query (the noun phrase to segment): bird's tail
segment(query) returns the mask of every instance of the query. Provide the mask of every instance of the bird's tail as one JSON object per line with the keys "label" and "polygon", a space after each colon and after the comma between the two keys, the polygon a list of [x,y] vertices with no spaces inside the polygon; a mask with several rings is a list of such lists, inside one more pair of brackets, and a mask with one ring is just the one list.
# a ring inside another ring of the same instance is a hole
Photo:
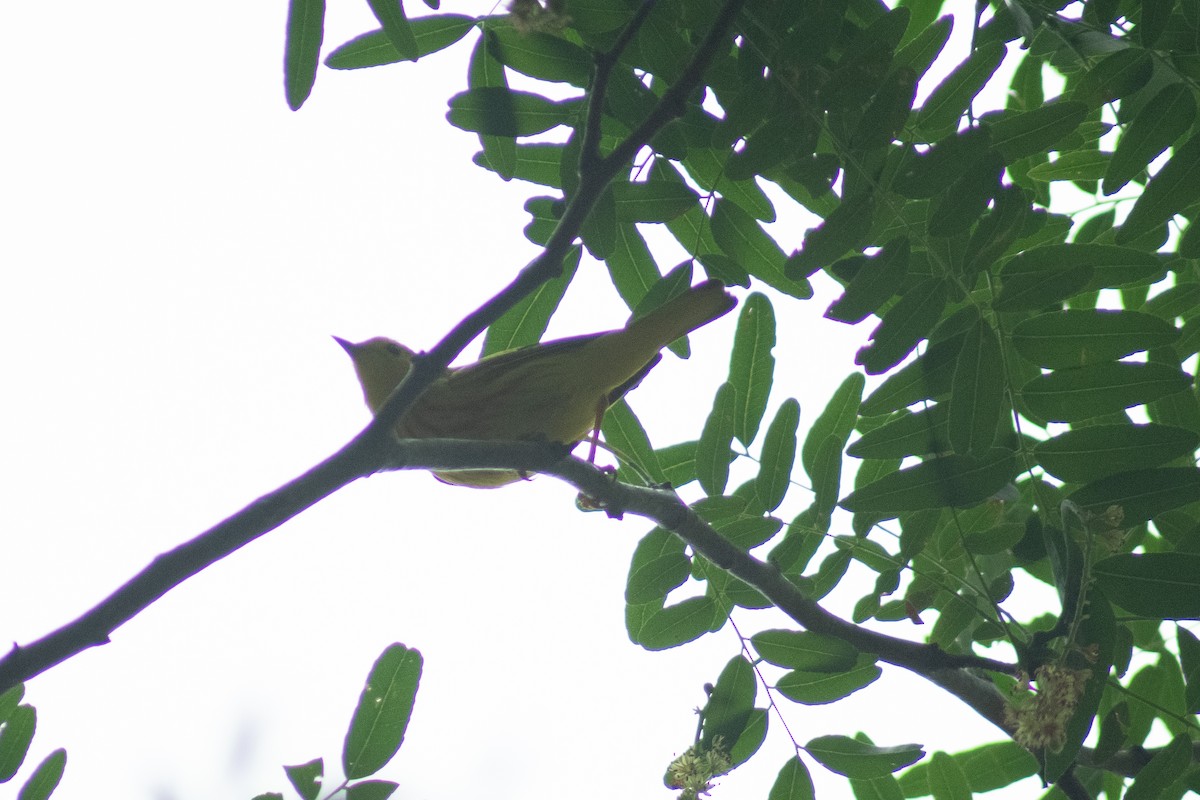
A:
{"label": "bird's tail", "polygon": [[672,342],[727,313],[735,306],[736,300],[725,289],[724,284],[716,280],[708,280],[690,289],[630,323],[626,329],[626,338],[629,346],[644,351],[647,359]]}

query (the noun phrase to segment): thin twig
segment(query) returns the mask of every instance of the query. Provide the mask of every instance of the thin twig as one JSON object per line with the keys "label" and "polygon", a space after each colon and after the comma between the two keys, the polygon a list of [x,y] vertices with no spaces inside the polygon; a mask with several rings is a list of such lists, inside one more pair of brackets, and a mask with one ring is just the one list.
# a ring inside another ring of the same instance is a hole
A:
{"label": "thin twig", "polygon": [[625,27],[611,48],[595,55],[589,99],[581,143],[579,169],[580,179],[595,168],[600,159],[599,144],[603,109],[612,72],[624,52],[657,4],[657,0],[644,0],[635,15]]}

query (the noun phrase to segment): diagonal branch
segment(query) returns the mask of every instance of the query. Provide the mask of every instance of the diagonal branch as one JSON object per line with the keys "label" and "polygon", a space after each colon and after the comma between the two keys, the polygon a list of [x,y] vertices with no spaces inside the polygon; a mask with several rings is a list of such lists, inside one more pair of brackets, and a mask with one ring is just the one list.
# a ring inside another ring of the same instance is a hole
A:
{"label": "diagonal branch", "polygon": [[[527,265],[502,292],[463,319],[427,354],[416,359],[409,373],[369,425],[339,451],[285,485],[265,495],[198,536],[159,556],[111,595],[83,615],[28,645],[15,645],[0,661],[0,694],[87,649],[108,642],[112,633],[176,586],[288,520],[354,480],[394,465],[398,448],[390,432],[406,411],[462,349],[489,325],[543,283],[559,274],[564,256],[579,235],[583,223],[607,185],[619,172],[622,161],[609,156],[587,173],[542,253]],[[696,87],[717,46],[727,35],[730,23],[745,0],[726,0],[722,11],[675,88],[683,98]],[[479,460],[468,464],[450,464],[426,453],[428,466],[463,466],[524,468],[535,472],[561,457],[561,453],[509,452],[501,456],[488,452],[496,461],[487,461],[482,453],[505,443],[482,443],[482,450],[466,454]],[[641,126],[621,146],[635,154],[676,113],[659,110],[668,99],[665,95]],[[627,46],[650,11],[636,15],[620,39]],[[399,458],[414,467],[425,465],[408,455]],[[412,444],[414,452],[437,444]],[[610,65],[616,65],[620,52],[610,53]],[[603,96],[592,100],[601,108]]]}
{"label": "diagonal branch", "polygon": [[775,566],[749,555],[716,532],[673,492],[615,483],[607,475],[574,458],[565,459],[549,471],[602,503],[612,516],[627,512],[647,517],[680,537],[697,552],[758,590],[773,604],[806,629],[843,640],[861,651],[876,655],[880,660],[908,669],[949,692],[1006,733],[1012,732],[1004,720],[1004,698],[990,682],[974,674],[974,669],[1016,674],[1017,665],[970,654],[951,654],[935,645],[918,643],[872,631],[839,618],[809,598]]}

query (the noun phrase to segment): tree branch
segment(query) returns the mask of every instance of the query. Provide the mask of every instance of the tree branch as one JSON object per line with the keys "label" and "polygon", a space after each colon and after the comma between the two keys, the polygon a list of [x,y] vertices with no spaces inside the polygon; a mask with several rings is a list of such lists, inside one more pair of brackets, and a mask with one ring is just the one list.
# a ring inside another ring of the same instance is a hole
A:
{"label": "tree branch", "polygon": [[[25,646],[15,645],[0,661],[0,693],[85,650],[107,642],[112,633],[177,585],[273,529],[350,482],[388,467],[398,458],[411,461],[410,467],[454,467],[427,453],[430,464],[421,464],[411,456],[437,444],[409,443],[413,451],[401,456],[391,433],[396,423],[460,351],[490,324],[543,283],[561,273],[562,260],[578,236],[583,223],[607,185],[619,171],[621,161],[610,157],[589,170],[540,255],[528,264],[504,290],[463,319],[429,353],[414,360],[413,368],[367,427],[339,451],[301,475],[175,549],[162,554],[102,602],[72,622]],[[560,450],[549,458],[544,445],[539,452],[509,450],[505,456],[487,460],[489,448],[504,448],[506,443],[471,443],[479,449],[466,455],[480,459],[460,466],[517,468],[535,472],[562,455]],[[677,85],[684,97],[695,87],[712,55],[703,49],[723,40],[733,16],[745,0],[729,0]],[[665,95],[641,126],[622,145],[636,153],[673,115],[660,112]],[[628,45],[648,13],[638,13],[619,39],[622,47]],[[614,47],[609,60],[614,66],[620,54]],[[602,108],[603,96],[592,100]]]}
{"label": "tree branch", "polygon": [[619,516],[627,512],[646,517],[679,536],[698,553],[755,588],[777,607],[808,630],[841,639],[861,651],[874,654],[881,660],[907,669],[926,678],[949,692],[1006,733],[1012,734],[1003,717],[1005,699],[991,683],[975,676],[970,670],[979,669],[1015,674],[1019,666],[971,654],[950,654],[935,645],[922,644],[868,630],[833,615],[808,597],[773,565],[755,558],[718,534],[673,492],[616,483],[606,474],[579,459],[569,458],[547,471],[567,481],[600,502],[610,515]]}

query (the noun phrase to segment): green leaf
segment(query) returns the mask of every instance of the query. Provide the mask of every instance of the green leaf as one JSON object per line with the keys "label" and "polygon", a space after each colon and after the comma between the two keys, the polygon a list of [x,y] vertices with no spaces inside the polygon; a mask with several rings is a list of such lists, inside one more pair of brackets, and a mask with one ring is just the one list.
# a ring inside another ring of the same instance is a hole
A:
{"label": "green leaf", "polygon": [[1159,40],[1165,31],[1175,3],[1170,0],[1144,0],[1139,5],[1139,20],[1133,34],[1137,41],[1145,48],[1153,47]]}
{"label": "green leaf", "polygon": [[521,300],[488,328],[480,357],[492,355],[539,342],[547,327],[550,318],[557,309],[567,288],[574,277],[581,257],[581,250],[575,245],[564,260],[562,275],[542,284],[530,295]]}
{"label": "green leaf", "polygon": [[638,632],[635,642],[648,650],[655,651],[668,649],[693,641],[713,629],[714,620],[719,609],[712,598],[706,596],[689,598],[654,613],[647,618]]}
{"label": "green leaf", "polygon": [[[1173,286],[1149,299],[1145,304],[1146,311],[1166,320],[1173,320],[1188,313],[1200,305],[1200,284],[1192,283],[1187,283]],[[1187,230],[1193,230],[1191,224]]]}
{"label": "green leaf", "polygon": [[874,198],[870,195],[859,195],[842,201],[825,219],[820,225],[807,231],[801,249],[789,256],[784,266],[784,272],[792,281],[805,278],[838,259],[848,251],[858,251],[866,241],[871,228],[874,211]]}
{"label": "green leaf", "polygon": [[0,784],[13,778],[25,759],[36,728],[36,711],[32,705],[19,705],[8,717],[4,725],[0,730]]}
{"label": "green leaf", "polygon": [[66,749],[58,748],[47,755],[30,776],[21,789],[17,796],[17,800],[45,800],[50,797],[54,790],[58,785],[64,772],[67,758]]}
{"label": "green leaf", "polygon": [[6,721],[10,716],[19,706],[21,700],[24,696],[24,684],[17,684],[0,695],[0,723]]}
{"label": "green leaf", "polygon": [[993,147],[1003,158],[1005,164],[1012,164],[1020,159],[1043,153],[1077,128],[1087,116],[1088,108],[1082,103],[1071,101],[1056,101],[1028,111],[1008,114],[989,122]]}
{"label": "green leaf", "polygon": [[729,383],[735,391],[733,421],[733,433],[747,448],[756,437],[767,403],[773,380],[775,362],[772,352],[776,342],[774,313],[770,301],[761,293],[752,293],[745,301],[738,320],[730,364]]}
{"label": "green leaf", "polygon": [[981,454],[992,448],[1004,410],[1005,374],[999,339],[989,324],[981,318],[968,332],[959,355],[951,390],[948,430],[949,439],[955,452],[965,454]]}
{"label": "green leaf", "polygon": [[1200,619],[1200,554],[1173,552],[1148,554],[1123,554],[1110,557],[1096,564],[1093,573],[1101,590],[1112,602],[1133,613],[1156,619]]}
{"label": "green leaf", "polygon": [[730,447],[735,429],[735,416],[738,403],[737,391],[731,383],[725,382],[718,388],[712,409],[706,421],[696,449],[696,473],[702,488],[708,496],[722,495],[729,477]]}
{"label": "green leaf", "polygon": [[802,447],[802,463],[807,474],[815,482],[822,469],[818,457],[820,451],[826,440],[832,437],[839,456],[854,429],[866,379],[858,372],[849,374],[834,392],[825,408],[813,423]]}
{"label": "green leaf", "polygon": [[923,281],[908,291],[884,314],[880,323],[871,334],[871,344],[859,350],[855,358],[855,363],[863,366],[868,374],[875,375],[888,371],[906,357],[922,339],[926,338],[940,319],[947,301],[945,283],[942,278],[934,277]]}
{"label": "green leaf", "polygon": [[755,180],[734,181],[725,176],[725,164],[728,157],[725,151],[718,152],[709,147],[693,147],[689,148],[683,164],[698,186],[706,193],[719,192],[722,199],[734,204],[741,210],[756,219],[766,222],[773,222],[777,216],[770,200]]}
{"label": "green leaf", "polygon": [[1156,363],[1107,362],[1071,369],[1063,369],[1033,378],[1020,390],[1020,397],[1032,413],[1043,420],[1055,422],[1076,422],[1116,412],[1185,390],[1191,385],[1191,378],[1176,368]]}
{"label": "green leaf", "polygon": [[285,773],[289,781],[298,794],[305,800],[316,800],[321,790],[324,773],[323,759],[317,758],[300,765],[284,766]]}
{"label": "green leaf", "polygon": [[[602,430],[605,442],[617,453],[623,462],[630,460],[649,475],[649,479],[655,483],[663,483],[667,480],[656,451],[652,448],[648,437],[644,428],[625,400],[623,399],[606,410],[602,424]],[[630,482],[641,482],[628,479],[632,477],[622,473],[622,478]]]}
{"label": "green leaf", "polygon": [[[1008,786],[1035,773],[1038,767],[1036,759],[1021,746],[1010,740],[985,745],[956,754],[954,758],[967,777],[973,792],[986,792]],[[930,762],[922,762],[900,776],[899,781],[906,797],[917,797],[931,794],[929,775]]]}
{"label": "green leaf", "polygon": [[1104,177],[1109,168],[1111,154],[1099,151],[1085,150],[1062,153],[1053,161],[1034,165],[1026,174],[1030,179],[1047,182],[1060,181],[1083,181],[1098,180]]}
{"label": "green leaf", "polygon": [[1116,240],[1119,245],[1133,241],[1150,232],[1200,199],[1200,134],[1191,138],[1176,150],[1170,160],[1151,178],[1116,235]]}
{"label": "green leaf", "polygon": [[372,775],[384,766],[397,752],[402,742],[412,711],[420,679],[423,659],[419,651],[395,643],[387,647],[373,665],[353,716],[343,747],[343,771],[348,780],[352,780]]}
{"label": "green leaf", "polygon": [[[616,248],[617,243],[615,206],[611,187],[606,187],[596,202],[591,212],[582,223],[581,237],[589,252],[600,261],[608,258]],[[576,158],[574,152],[565,156],[573,163]]]}
{"label": "green leaf", "polygon": [[1117,473],[1088,484],[1069,495],[1067,499],[1086,509],[1099,513],[1112,506],[1120,507],[1124,513],[1124,524],[1129,525],[1148,520],[1165,511],[1200,500],[1200,469],[1193,467],[1166,467]]}
{"label": "green leaf", "polygon": [[947,238],[966,233],[986,212],[989,204],[1002,191],[1001,178],[1005,167],[996,153],[989,153],[964,171],[947,191],[936,197],[929,206],[926,228],[931,237]]}
{"label": "green leaf", "polygon": [[[840,672],[815,672],[796,670],[786,673],[776,684],[777,690],[790,700],[807,705],[822,705],[838,701],[869,685],[879,678],[882,673],[881,668],[871,663]],[[816,758],[825,763],[819,755],[809,752]],[[841,771],[831,767],[835,771]]]}
{"label": "green leaf", "polygon": [[855,800],[903,800],[903,796],[896,780],[892,775],[867,779],[859,779],[851,778],[848,782],[852,793]]}
{"label": "green leaf", "polygon": [[1104,57],[1071,87],[1070,98],[1093,107],[1097,107],[1129,95],[1146,85],[1150,79],[1154,66],[1150,53],[1139,48],[1126,48]]}
{"label": "green leaf", "polygon": [[756,494],[766,511],[774,511],[783,500],[791,481],[791,474],[796,452],[797,440],[796,433],[800,417],[800,405],[794,398],[788,398],[780,407],[768,430],[763,443],[759,469],[756,479]]}
{"label": "green leaf", "polygon": [[1008,483],[1017,473],[1017,465],[1012,451],[998,448],[981,457],[955,454],[926,460],[915,466],[893,472],[853,492],[839,504],[850,511],[884,513],[894,516],[902,512],[943,507],[968,507],[984,501]]}
{"label": "green leaf", "polygon": [[732,658],[726,665],[714,685],[704,709],[702,745],[711,747],[716,737],[721,736],[727,744],[735,742],[745,728],[751,714],[757,691],[757,685],[754,667],[741,655]]}
{"label": "green leaf", "polygon": [[[489,44],[495,32],[485,27],[472,49],[468,64],[467,86],[471,89],[491,87],[504,89],[508,87],[507,74],[503,65],[492,55]],[[511,180],[518,172],[519,161],[517,144],[514,138],[480,133],[479,140],[483,151],[476,156],[475,161],[496,172],[506,181]],[[540,180],[556,188],[561,188],[561,149],[559,149],[550,178],[539,175]],[[551,207],[552,222],[543,227],[549,228],[541,240],[548,241],[562,211],[554,214]],[[522,175],[533,172],[528,165],[523,165]],[[527,228],[526,236],[532,239],[531,231]]]}
{"label": "green leaf", "polygon": [[500,62],[520,73],[546,82],[565,82],[581,88],[588,86],[592,67],[592,59],[584,48],[563,38],[542,32],[519,30],[513,26],[495,26],[494,54]]}
{"label": "green leaf", "polygon": [[915,97],[917,74],[908,67],[896,66],[876,92],[850,138],[850,147],[855,148],[869,149],[886,147],[898,136],[909,116]]}
{"label": "green leaf", "polygon": [[826,735],[811,740],[803,747],[813,758],[832,771],[850,778],[868,779],[888,775],[921,759],[925,755],[920,745],[912,744],[890,747],[879,747],[843,736]]}
{"label": "green leaf", "polygon": [[[375,30],[359,36],[341,45],[326,57],[325,65],[333,69],[345,70],[367,68],[394,63],[406,60],[396,48],[383,30]],[[439,51],[462,39],[476,24],[475,18],[458,14],[443,14],[420,17],[409,21],[409,27],[415,41],[417,59]]]}
{"label": "green leaf", "polygon": [[[654,528],[639,541],[632,558],[627,579],[626,602],[629,607],[649,605],[656,611],[662,608],[665,596],[673,589],[685,582],[690,575],[691,563],[685,554],[685,543],[672,533],[662,528]],[[677,572],[680,558],[687,564],[681,577]],[[638,640],[631,629],[631,639]]]}
{"label": "green leaf", "polygon": [[931,344],[927,350],[911,362],[888,377],[864,402],[859,412],[864,416],[874,416],[899,410],[923,400],[936,398],[950,391],[958,352],[961,347],[962,337]]}
{"label": "green leaf", "polygon": [[663,223],[673,219],[697,206],[699,199],[693,190],[683,184],[658,181],[630,182],[614,182],[613,187],[617,219],[624,222]]}
{"label": "green leaf", "polygon": [[1100,732],[1094,750],[1097,757],[1107,760],[1117,752],[1125,741],[1129,720],[1129,708],[1128,701],[1123,700],[1106,713],[1100,725]]}
{"label": "green leaf", "polygon": [[954,757],[942,751],[934,752],[930,761],[928,778],[932,795],[935,800],[970,800],[972,793],[969,783],[963,770]]}
{"label": "green leaf", "polygon": [[[726,199],[719,199],[717,203],[711,220],[712,234],[720,249],[749,273],[773,286],[782,281],[792,283],[794,278],[785,277],[784,268],[785,255],[776,242],[759,225],[756,221],[739,206]],[[796,281],[799,285],[807,286],[807,281]]]}
{"label": "green leaf", "polygon": [[743,727],[734,740],[729,753],[731,763],[734,768],[749,760],[758,750],[765,740],[768,724],[768,718],[766,709],[751,709]]}
{"label": "green leaf", "polygon": [[840,494],[842,451],[845,441],[831,434],[822,441],[817,453],[812,474],[814,499],[812,508],[819,514],[818,524],[825,526],[837,503]]}
{"label": "green leaf", "polygon": [[782,528],[782,522],[776,518],[770,517],[740,517],[714,524],[717,531],[732,544],[741,549],[748,550],[758,546],[771,539]]}
{"label": "green leaf", "polygon": [[979,223],[971,234],[963,260],[963,272],[968,275],[991,270],[1019,237],[1023,236],[1027,222],[1035,217],[1025,190],[1015,186],[1001,188],[997,193],[992,207]]}
{"label": "green leaf", "polygon": [[768,800],[815,800],[815,790],[809,773],[803,762],[798,756],[792,756],[782,767],[768,795]]}
{"label": "green leaf", "polygon": [[1001,289],[993,305],[995,310],[1004,312],[1036,310],[1055,305],[1080,292],[1093,277],[1093,270],[1086,266],[1069,268],[1051,268],[1035,271],[1015,271],[1010,275],[1001,272]]}
{"label": "green leaf", "polygon": [[1148,102],[1140,108],[1119,139],[1103,179],[1102,190],[1104,195],[1112,195],[1140,173],[1156,158],[1189,130],[1196,116],[1196,104],[1192,89],[1181,83],[1173,83],[1163,88]]}
{"label": "green leaf", "polygon": [[572,20],[577,30],[599,33],[613,31],[627,24],[634,12],[633,8],[625,3],[614,3],[609,0],[565,0],[564,12],[568,18]]}
{"label": "green leaf", "polygon": [[1156,800],[1164,796],[1167,790],[1184,772],[1192,763],[1192,743],[1188,734],[1181,733],[1162,749],[1140,770],[1124,795],[1124,800]]}
{"label": "green leaf", "polygon": [[935,144],[925,153],[907,153],[898,170],[892,188],[904,197],[915,199],[933,198],[949,188],[963,174],[989,154],[991,146],[991,133],[987,127],[974,127],[953,133]]}
{"label": "green leaf", "polygon": [[367,0],[385,35],[402,60],[416,61],[419,55],[419,50],[415,37],[403,8],[402,0]]}
{"label": "green leaf", "polygon": [[860,322],[870,314],[874,313],[899,290],[907,274],[910,252],[909,240],[904,237],[896,237],[888,242],[873,256],[860,256],[856,269],[842,296],[832,303],[824,314],[826,318],[852,324]]}
{"label": "green leaf", "polygon": [[[909,66],[919,76],[924,75],[947,43],[953,28],[953,16],[947,15],[933,21],[927,26],[919,25],[915,18],[910,24],[906,37],[916,31],[912,38],[897,51],[893,63],[897,66]],[[936,8],[933,13],[937,13]]]}
{"label": "green leaf", "polygon": [[387,800],[399,786],[395,782],[379,780],[370,780],[348,785],[345,796],[346,800]]}
{"label": "green leaf", "polygon": [[325,0],[289,0],[285,47],[285,93],[288,105],[294,111],[299,109],[309,96],[315,81],[324,29]]}
{"label": "green leaf", "polygon": [[995,42],[990,42],[973,50],[968,58],[954,68],[948,76],[933,90],[917,112],[913,126],[922,141],[934,141],[956,129],[958,121],[974,99],[998,68],[1006,53],[1004,46]]}
{"label": "green leaf", "polygon": [[904,458],[910,456],[923,456],[944,452],[950,449],[947,425],[948,415],[947,404],[936,404],[913,413],[907,412],[883,425],[864,434],[847,449],[847,454],[856,458],[869,459]]}
{"label": "green leaf", "polygon": [[605,260],[614,285],[627,305],[633,308],[644,299],[648,291],[661,277],[657,266],[643,238],[635,225],[627,223],[619,223],[614,227],[615,237],[612,249]]}
{"label": "green leaf", "polygon": [[852,646],[842,640],[809,631],[796,631],[781,629],[769,629],[753,635],[751,641],[757,653],[766,661],[777,666],[809,672],[819,672],[830,673],[847,671],[855,666],[859,652]]}
{"label": "green leaf", "polygon": [[516,91],[497,86],[473,88],[455,95],[450,99],[447,119],[456,127],[473,132],[508,137],[532,136],[571,122],[580,109],[580,100],[554,101],[533,93]]}
{"label": "green leaf", "polygon": [[1154,254],[1128,248],[1099,244],[1073,244],[1047,245],[1026,250],[1008,261],[1001,271],[1002,290],[995,304],[997,310],[1012,311],[1040,309],[1066,298],[1085,286],[1095,289],[1135,284],[1152,278],[1163,272],[1163,266]]}
{"label": "green leaf", "polygon": [[1200,446],[1200,436],[1186,429],[1153,423],[1141,425],[1099,425],[1071,430],[1035,444],[1033,454],[1046,471],[1065,482],[1082,484],[1120,472],[1156,467],[1193,452]]}
{"label": "green leaf", "polygon": [[[663,472],[665,482],[677,489],[697,479],[695,457],[698,441],[693,440],[656,449],[656,455]],[[730,452],[731,461],[734,455]]]}
{"label": "green leaf", "polygon": [[1120,359],[1133,353],[1171,344],[1179,338],[1180,333],[1173,325],[1157,316],[1140,312],[1091,309],[1068,309],[1039,315],[1023,320],[1012,330],[1012,341],[1018,352],[1033,364],[1052,369],[1067,368]]}

